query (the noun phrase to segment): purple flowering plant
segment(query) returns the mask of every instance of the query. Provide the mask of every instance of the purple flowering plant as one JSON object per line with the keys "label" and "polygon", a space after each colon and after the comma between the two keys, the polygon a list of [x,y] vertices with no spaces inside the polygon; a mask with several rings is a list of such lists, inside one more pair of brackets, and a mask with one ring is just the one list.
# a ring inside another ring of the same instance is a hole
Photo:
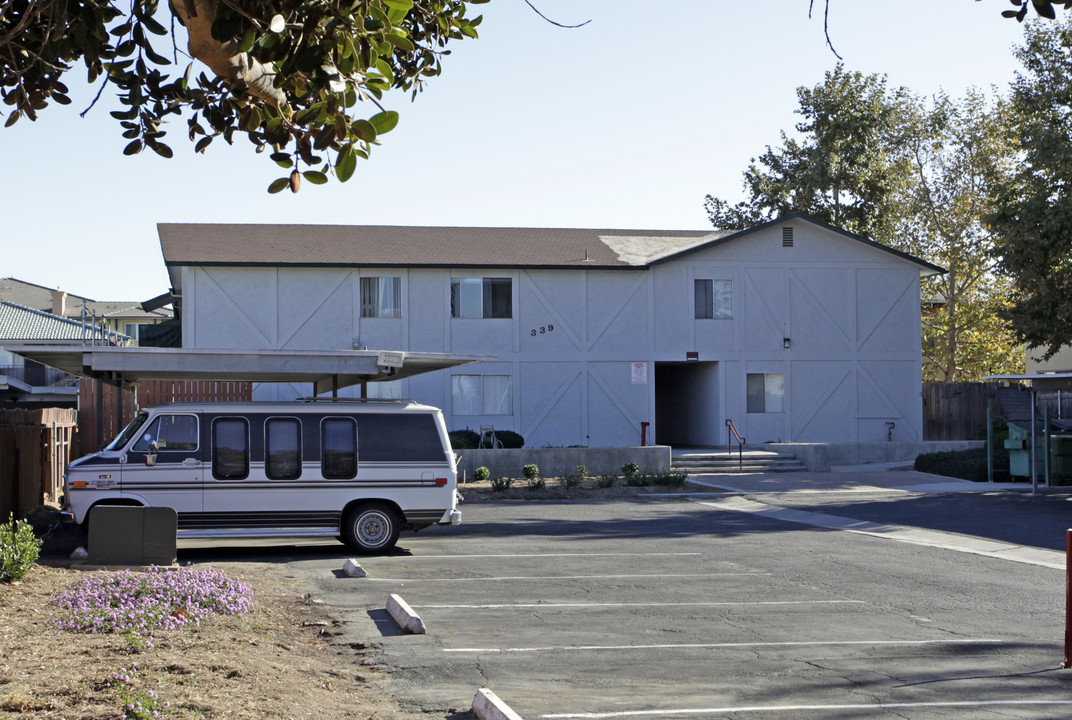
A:
{"label": "purple flowering plant", "polygon": [[129,669],[124,667],[111,674],[108,680],[104,683],[105,687],[114,688],[120,701],[121,711],[119,718],[123,720],[144,720],[160,717],[161,714],[169,711],[171,706],[169,701],[162,701],[157,693],[153,689],[142,690],[137,687],[138,677],[138,669],[135,663]]}
{"label": "purple flowering plant", "polygon": [[51,616],[61,630],[89,633],[118,632],[147,638],[137,649],[152,649],[152,631],[159,629],[179,629],[191,623],[198,626],[214,614],[241,616],[253,609],[252,591],[248,586],[215,569],[195,570],[187,567],[173,570],[154,567],[145,572],[124,571],[113,573],[93,573],[69,585],[51,604],[57,609]]}

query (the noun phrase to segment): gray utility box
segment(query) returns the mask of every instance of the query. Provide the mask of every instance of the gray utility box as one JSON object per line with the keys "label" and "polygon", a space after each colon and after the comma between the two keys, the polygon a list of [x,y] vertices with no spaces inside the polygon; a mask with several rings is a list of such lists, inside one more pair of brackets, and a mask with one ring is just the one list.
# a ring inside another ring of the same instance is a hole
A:
{"label": "gray utility box", "polygon": [[98,565],[127,565],[134,566],[157,565],[173,565],[176,560],[177,538],[177,514],[173,508],[161,507],[117,506],[100,505],[90,510],[88,541],[88,563]]}

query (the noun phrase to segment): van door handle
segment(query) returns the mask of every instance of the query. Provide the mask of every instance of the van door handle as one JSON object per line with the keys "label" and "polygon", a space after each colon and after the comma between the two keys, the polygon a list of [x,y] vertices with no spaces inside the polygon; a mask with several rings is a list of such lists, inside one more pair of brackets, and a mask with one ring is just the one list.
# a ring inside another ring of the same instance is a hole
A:
{"label": "van door handle", "polygon": [[196,467],[201,465],[201,461],[200,461],[195,458],[187,458],[183,460],[182,465],[186,467]]}

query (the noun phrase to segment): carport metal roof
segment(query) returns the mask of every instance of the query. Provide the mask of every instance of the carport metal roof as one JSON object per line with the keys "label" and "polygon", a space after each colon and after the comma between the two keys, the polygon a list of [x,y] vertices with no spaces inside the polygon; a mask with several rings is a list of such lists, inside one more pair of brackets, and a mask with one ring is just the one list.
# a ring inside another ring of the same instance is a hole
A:
{"label": "carport metal roof", "polygon": [[310,382],[318,395],[332,390],[368,382],[394,380],[470,363],[496,360],[494,356],[371,350],[334,351],[267,350],[84,346],[27,345],[5,347],[8,351],[75,375],[96,379],[118,386],[124,386],[147,380],[249,381],[254,382]]}

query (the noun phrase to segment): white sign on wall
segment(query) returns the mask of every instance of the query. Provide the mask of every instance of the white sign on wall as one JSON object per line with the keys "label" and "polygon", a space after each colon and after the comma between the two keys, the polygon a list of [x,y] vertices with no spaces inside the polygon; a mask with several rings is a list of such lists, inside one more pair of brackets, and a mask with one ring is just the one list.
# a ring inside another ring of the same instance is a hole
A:
{"label": "white sign on wall", "polygon": [[632,378],[632,384],[636,384],[643,385],[647,384],[647,362],[633,362],[631,374]]}

